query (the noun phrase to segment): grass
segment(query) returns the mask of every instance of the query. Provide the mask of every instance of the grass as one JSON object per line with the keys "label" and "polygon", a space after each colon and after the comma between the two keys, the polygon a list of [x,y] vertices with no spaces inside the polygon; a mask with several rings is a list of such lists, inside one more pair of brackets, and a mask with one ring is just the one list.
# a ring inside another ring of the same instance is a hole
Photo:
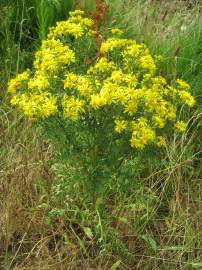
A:
{"label": "grass", "polygon": [[[187,1],[172,1],[172,3],[165,1],[160,1],[156,3],[156,1],[127,1],[127,3],[117,0],[109,1],[109,5],[113,11],[112,15],[112,25],[120,25],[124,30],[128,30],[128,35],[139,41],[144,41],[155,54],[160,54],[165,58],[162,68],[162,72],[166,74],[168,78],[175,78],[176,76],[180,76],[194,84],[194,89],[200,93],[199,85],[201,84],[201,42],[202,36],[201,19],[201,5],[199,1],[194,4],[192,0],[192,5]],[[184,68],[186,65],[186,71]],[[197,83],[195,82],[197,78]]]}
{"label": "grass", "polygon": [[35,11],[36,9],[36,14],[38,29],[39,36],[40,40],[42,40],[46,38],[48,31],[50,26],[55,25],[56,21],[61,20],[67,18],[68,12],[72,9],[73,5],[73,1],[71,0],[64,0],[66,1],[58,0],[53,0],[49,1],[43,0],[35,0],[34,5]]}
{"label": "grass", "polygon": [[[123,175],[127,175],[130,185],[126,182],[124,187],[119,183],[119,179],[113,179],[102,211],[97,211],[91,201],[84,201],[82,186],[75,182],[73,186],[69,184],[75,168],[70,164],[59,163],[55,161],[51,144],[40,137],[40,130],[24,119],[14,110],[10,108],[6,91],[6,83],[13,74],[29,66],[33,58],[34,45],[46,35],[48,25],[54,23],[47,20],[43,22],[42,10],[36,15],[29,12],[34,6],[32,1],[4,1],[0,10],[3,19],[0,29],[0,33],[3,38],[0,42],[1,59],[0,143],[0,268],[8,270],[44,269],[111,269],[178,270],[202,270],[202,230],[201,209],[202,205],[201,178],[201,136],[202,132],[201,122],[202,116],[200,107],[195,111],[181,112],[185,119],[189,119],[189,128],[182,138],[175,137],[169,140],[170,144],[164,155],[159,159],[158,153],[151,152],[150,159],[141,155],[129,161],[124,168]],[[197,97],[199,105],[201,100],[202,70],[202,33],[201,24],[202,20],[200,2],[194,1],[172,1],[126,1],[114,0],[109,2],[108,26],[120,24],[127,31],[128,35],[144,41],[153,52],[163,55],[165,59],[161,66],[162,72],[170,80],[179,76],[192,83],[192,91]],[[19,2],[29,6],[20,9]],[[63,17],[64,13],[59,11],[57,15]],[[58,198],[57,191],[62,192]],[[86,4],[89,10],[91,5]],[[115,188],[113,180],[117,183]]]}

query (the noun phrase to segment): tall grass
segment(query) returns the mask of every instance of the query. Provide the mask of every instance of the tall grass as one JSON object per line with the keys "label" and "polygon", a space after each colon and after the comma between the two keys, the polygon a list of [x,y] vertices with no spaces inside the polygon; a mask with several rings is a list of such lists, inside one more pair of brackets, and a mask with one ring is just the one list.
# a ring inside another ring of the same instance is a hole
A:
{"label": "tall grass", "polygon": [[3,76],[5,84],[9,76],[25,68],[31,63],[34,48],[35,32],[35,26],[33,22],[32,7],[30,5],[30,1],[2,1],[0,4],[1,10],[0,8],[1,19],[0,32],[1,38],[0,47],[1,57],[0,61],[1,75]]}
{"label": "tall grass", "polygon": [[39,37],[41,40],[46,38],[50,26],[52,26],[56,21],[61,20],[67,18],[68,12],[72,9],[73,5],[73,1],[71,0],[48,0],[50,1],[44,0],[35,0],[35,5],[36,13],[38,28]]}
{"label": "tall grass", "polygon": [[169,2],[165,1],[161,1],[157,2],[148,0],[142,1],[130,1],[124,2],[119,0],[107,1],[111,12],[111,24],[118,25],[128,31],[128,35],[136,40],[145,42],[149,47],[153,53],[160,54],[164,57],[162,68],[162,72],[169,78],[175,78],[179,76],[189,81],[193,86],[194,91],[196,91],[196,95],[200,95],[200,91],[202,66],[202,44],[201,46],[202,38],[202,23],[201,6],[200,1],[173,1]]}
{"label": "tall grass", "polygon": [[[201,210],[202,204],[201,181],[201,143],[202,135],[200,103],[201,99],[202,71],[202,31],[201,26],[202,18],[199,1],[145,1],[135,0],[123,1],[117,0],[107,1],[109,8],[107,27],[118,25],[126,30],[129,36],[146,43],[153,53],[161,54],[165,57],[161,65],[161,72],[170,80],[179,76],[191,83],[192,91],[198,98],[199,107],[196,112],[181,112],[189,122],[188,129],[180,140],[177,136],[169,140],[170,144],[163,155],[153,151],[147,159],[141,154],[125,164],[122,174],[126,180],[123,188],[118,179],[113,179],[108,190],[107,199],[104,203],[102,212],[96,211],[92,202],[83,200],[83,187],[77,183],[70,185],[76,168],[70,164],[58,163],[52,159],[52,148],[49,143],[41,139],[39,131],[10,108],[5,93],[7,80],[15,73],[29,66],[33,58],[34,47],[40,40],[46,37],[48,29],[56,20],[65,18],[73,2],[67,1],[21,1],[1,1],[0,6],[1,20],[0,33],[1,37],[0,46],[1,55],[0,64],[0,86],[1,90],[0,115],[0,267],[7,270],[42,269],[121,269],[198,270],[202,269],[202,257]],[[89,0],[81,2],[87,10],[96,8]],[[49,212],[49,220],[50,225],[46,224]],[[194,3],[190,6],[185,3]],[[57,197],[59,191],[61,197]]]}

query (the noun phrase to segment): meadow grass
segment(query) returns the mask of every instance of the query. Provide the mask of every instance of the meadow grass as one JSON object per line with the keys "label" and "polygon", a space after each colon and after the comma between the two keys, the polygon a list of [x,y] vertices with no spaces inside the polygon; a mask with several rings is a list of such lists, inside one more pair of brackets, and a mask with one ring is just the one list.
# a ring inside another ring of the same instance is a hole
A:
{"label": "meadow grass", "polygon": [[[201,209],[202,205],[201,178],[202,167],[201,163],[202,115],[200,106],[196,111],[182,111],[183,117],[189,120],[189,127],[181,139],[176,136],[169,140],[169,146],[159,159],[158,153],[152,152],[146,159],[142,153],[125,164],[123,173],[131,182],[130,188],[126,182],[125,187],[118,183],[114,188],[113,180],[108,191],[103,211],[97,211],[92,202],[84,199],[82,186],[77,183],[69,185],[76,169],[72,164],[55,161],[51,144],[41,138],[40,130],[26,120],[10,107],[9,98],[6,93],[6,84],[11,76],[29,66],[33,58],[33,51],[39,40],[46,36],[48,26],[54,23],[50,18],[44,19],[43,15],[48,6],[38,6],[38,15],[27,12],[35,6],[32,1],[24,1],[24,9],[20,8],[19,3],[23,5],[22,1],[2,3],[1,13],[3,18],[0,30],[2,39],[0,43],[1,53],[0,69],[1,67],[0,138],[0,264],[2,269],[32,269],[89,269],[114,269],[197,270],[202,269],[202,230]],[[202,68],[202,33],[201,24],[202,20],[200,2],[182,1],[126,1],[114,0],[109,2],[108,27],[119,26],[125,29],[129,37],[145,42],[152,52],[162,54],[165,60],[161,64],[162,73],[170,80],[179,76],[191,83],[192,91],[201,103]],[[57,11],[60,18],[64,16],[63,10]],[[93,7],[86,1],[86,11]],[[57,197],[58,190],[62,193]]]}
{"label": "meadow grass", "polygon": [[175,79],[178,75],[192,83],[196,82],[193,86],[195,92],[196,88],[200,91],[199,85],[201,84],[201,47],[202,32],[201,23],[202,23],[201,12],[202,7],[198,0],[198,4],[193,4],[192,8],[184,1],[160,1],[156,3],[155,1],[127,1],[126,3],[123,1],[116,0],[112,1],[109,1],[109,9],[113,11],[110,17],[112,27],[113,25],[118,25],[126,31],[128,32],[128,36],[134,38],[138,41],[144,41],[155,54],[161,54],[164,58],[162,68],[162,72],[169,78]]}
{"label": "meadow grass", "polygon": [[58,0],[52,0],[48,1],[44,0],[35,0],[34,3],[34,7],[36,11],[36,16],[37,20],[38,30],[40,40],[42,40],[46,38],[49,28],[57,22],[55,21],[61,20],[67,18],[68,12],[72,9],[73,5],[73,1],[71,0],[64,0],[66,1]]}

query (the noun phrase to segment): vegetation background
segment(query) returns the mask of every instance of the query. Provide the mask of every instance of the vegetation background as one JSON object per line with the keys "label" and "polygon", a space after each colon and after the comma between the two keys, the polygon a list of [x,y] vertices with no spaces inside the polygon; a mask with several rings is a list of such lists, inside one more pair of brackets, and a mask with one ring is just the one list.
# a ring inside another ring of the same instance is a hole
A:
{"label": "vegetation background", "polygon": [[[202,269],[202,191],[201,187],[202,173],[202,113],[200,104],[202,99],[202,1],[177,0],[163,1],[151,0],[96,0],[71,1],[67,0],[0,0],[0,7],[0,166],[0,269],[32,269],[112,269],[141,269],[166,270],[170,269],[197,270]],[[90,201],[83,201],[82,187],[71,178],[77,166],[68,167],[53,156],[53,146],[42,137],[39,129],[9,106],[9,97],[6,92],[8,80],[19,72],[31,66],[35,51],[46,36],[49,27],[57,21],[68,17],[68,12],[79,6],[93,16],[106,28],[119,27],[127,32],[127,36],[146,43],[153,53],[162,54],[164,58],[160,67],[162,74],[170,80],[177,77],[183,78],[191,84],[192,92],[199,104],[196,110],[182,112],[184,118],[191,124],[182,138],[170,138],[169,146],[163,155],[155,152],[139,155],[125,164],[123,174],[127,181],[118,183],[115,188],[112,182],[104,206],[103,213],[95,209]]]}

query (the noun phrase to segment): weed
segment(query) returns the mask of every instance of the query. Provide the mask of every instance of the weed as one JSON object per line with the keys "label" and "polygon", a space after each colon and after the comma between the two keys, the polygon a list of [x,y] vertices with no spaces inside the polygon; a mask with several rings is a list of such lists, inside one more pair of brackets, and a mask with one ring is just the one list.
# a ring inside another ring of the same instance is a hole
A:
{"label": "weed", "polygon": [[[66,163],[62,154],[53,158],[50,142],[41,139],[39,130],[13,110],[8,103],[8,98],[5,94],[7,81],[16,74],[17,69],[21,71],[30,66],[33,59],[34,46],[39,44],[38,36],[46,36],[50,21],[41,19],[46,26],[39,26],[40,22],[36,19],[33,1],[14,1],[0,0],[1,21],[0,32],[1,37],[0,44],[1,101],[0,106],[0,255],[0,268],[5,269],[25,270],[46,269],[52,270],[69,269],[123,269],[200,270],[202,265],[201,205],[202,201],[201,184],[201,143],[202,139],[201,108],[197,112],[181,110],[181,115],[188,123],[188,128],[182,137],[169,137],[169,145],[164,154],[159,155],[159,151],[151,150],[148,156],[141,154],[134,159],[127,159],[118,175],[114,174],[108,183],[106,199],[99,202],[100,198],[94,202],[101,206],[98,212],[87,197],[82,184],[80,170],[73,162]],[[200,1],[153,1],[144,0],[126,1],[115,0],[106,2],[108,9],[106,24],[106,30],[112,26],[118,26],[127,31],[128,36],[145,42],[155,54],[162,54],[165,58],[159,66],[163,75],[168,76],[170,81],[174,77],[185,77],[191,84],[191,90],[198,99],[199,105],[201,98],[201,25]],[[95,10],[95,1],[79,1],[89,10]],[[60,14],[55,11],[61,19],[66,18],[67,13],[64,7]],[[49,225],[46,223],[49,215]]]}

